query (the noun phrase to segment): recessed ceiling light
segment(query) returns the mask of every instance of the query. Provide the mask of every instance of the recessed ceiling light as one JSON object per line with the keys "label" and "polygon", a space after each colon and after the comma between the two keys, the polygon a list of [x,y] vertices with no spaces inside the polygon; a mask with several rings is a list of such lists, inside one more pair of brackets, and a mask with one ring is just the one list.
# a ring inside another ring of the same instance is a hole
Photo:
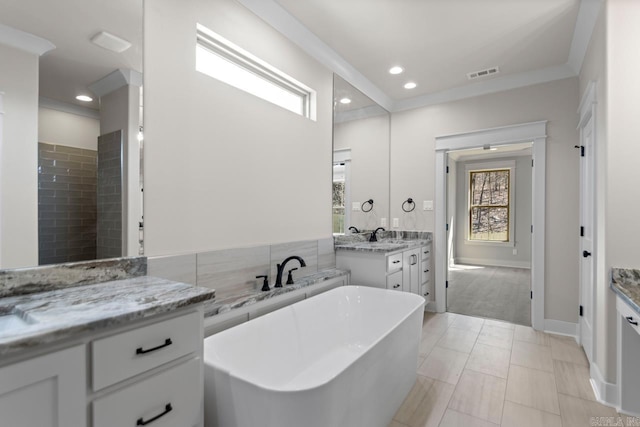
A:
{"label": "recessed ceiling light", "polygon": [[85,95],[80,95],[76,96],[76,98],[77,100],[85,102],[89,102],[93,101],[93,98],[90,97]]}
{"label": "recessed ceiling light", "polygon": [[350,98],[345,97],[345,98],[340,99],[340,103],[343,104],[350,104],[352,102]]}
{"label": "recessed ceiling light", "polygon": [[413,89],[417,87],[417,84],[414,82],[407,82],[404,86],[405,89]]}
{"label": "recessed ceiling light", "polygon": [[393,66],[393,67],[389,69],[389,73],[395,75],[402,73],[404,71],[402,67],[398,66]]}
{"label": "recessed ceiling light", "polygon": [[499,149],[495,147],[493,147],[489,149],[491,150],[489,151],[496,151]]}

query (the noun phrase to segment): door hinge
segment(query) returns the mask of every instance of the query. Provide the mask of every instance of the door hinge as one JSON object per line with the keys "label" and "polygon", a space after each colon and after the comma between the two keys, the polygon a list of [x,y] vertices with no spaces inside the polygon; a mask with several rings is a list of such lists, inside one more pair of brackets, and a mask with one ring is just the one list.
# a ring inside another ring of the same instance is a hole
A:
{"label": "door hinge", "polygon": [[448,175],[449,171],[449,166],[446,166],[446,172]]}
{"label": "door hinge", "polygon": [[583,315],[583,307],[581,304],[579,307],[579,316],[582,317]]}
{"label": "door hinge", "polygon": [[533,233],[533,225],[531,225],[531,233]]}
{"label": "door hinge", "polygon": [[575,148],[579,148],[580,150],[580,155],[581,157],[585,157],[585,146],[581,145],[575,145]]}
{"label": "door hinge", "polygon": [[449,225],[447,222],[446,227],[446,231],[449,231]]}
{"label": "door hinge", "polygon": [[446,281],[445,284],[446,288],[450,287],[449,286],[448,281]]}
{"label": "door hinge", "polygon": [[584,237],[584,226],[580,226],[580,237]]}
{"label": "door hinge", "polygon": [[533,299],[533,293],[534,292],[530,291],[530,299]]}
{"label": "door hinge", "polygon": [[531,162],[531,166],[534,167],[534,159],[532,159]]}

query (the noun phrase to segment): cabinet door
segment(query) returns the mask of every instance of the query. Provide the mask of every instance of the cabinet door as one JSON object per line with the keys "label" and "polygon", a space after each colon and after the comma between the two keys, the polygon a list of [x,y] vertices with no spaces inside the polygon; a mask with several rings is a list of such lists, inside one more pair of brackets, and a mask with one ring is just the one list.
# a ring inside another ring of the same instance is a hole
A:
{"label": "cabinet door", "polygon": [[86,376],[85,347],[81,345],[0,368],[0,424],[13,427],[46,427],[51,426],[86,427]]}
{"label": "cabinet door", "polygon": [[419,269],[420,251],[419,249],[411,249],[403,252],[403,290],[410,293],[421,294],[419,285],[420,285]]}
{"label": "cabinet door", "polygon": [[394,290],[403,290],[403,273],[402,271],[398,271],[396,272],[391,274],[387,276],[387,289]]}

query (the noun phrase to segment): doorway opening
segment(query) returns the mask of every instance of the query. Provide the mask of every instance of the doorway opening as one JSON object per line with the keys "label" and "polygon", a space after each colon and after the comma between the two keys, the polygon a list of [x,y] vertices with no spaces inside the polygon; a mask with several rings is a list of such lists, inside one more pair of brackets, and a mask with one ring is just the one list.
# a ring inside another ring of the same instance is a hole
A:
{"label": "doorway opening", "polygon": [[448,284],[445,310],[456,313],[506,321],[531,326],[531,234],[530,230],[531,220],[532,187],[531,178],[532,143],[523,143],[449,151],[447,161],[448,170],[447,177],[448,259]]}
{"label": "doorway opening", "polygon": [[530,255],[531,287],[530,293],[531,305],[531,324],[535,330],[544,330],[544,274],[545,270],[544,259],[545,227],[545,171],[546,149],[546,121],[541,121],[450,135],[436,137],[436,166],[435,170],[436,194],[435,230],[434,234],[435,252],[435,287],[436,311],[441,312],[447,311],[447,288],[449,284],[449,258],[448,243],[451,236],[449,230],[451,219],[447,214],[448,199],[447,176],[448,157],[453,151],[499,146],[512,146],[516,144],[531,143],[531,222],[529,231],[531,235]]}

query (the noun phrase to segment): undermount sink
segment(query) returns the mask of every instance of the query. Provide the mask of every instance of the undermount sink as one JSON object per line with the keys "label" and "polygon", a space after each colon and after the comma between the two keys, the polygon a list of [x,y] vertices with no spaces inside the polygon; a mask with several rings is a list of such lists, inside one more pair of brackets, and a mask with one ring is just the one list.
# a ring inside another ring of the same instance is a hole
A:
{"label": "undermount sink", "polygon": [[29,326],[33,323],[26,320],[18,314],[13,313],[9,312],[9,313],[0,314],[0,335],[4,332],[8,332],[18,330]]}

